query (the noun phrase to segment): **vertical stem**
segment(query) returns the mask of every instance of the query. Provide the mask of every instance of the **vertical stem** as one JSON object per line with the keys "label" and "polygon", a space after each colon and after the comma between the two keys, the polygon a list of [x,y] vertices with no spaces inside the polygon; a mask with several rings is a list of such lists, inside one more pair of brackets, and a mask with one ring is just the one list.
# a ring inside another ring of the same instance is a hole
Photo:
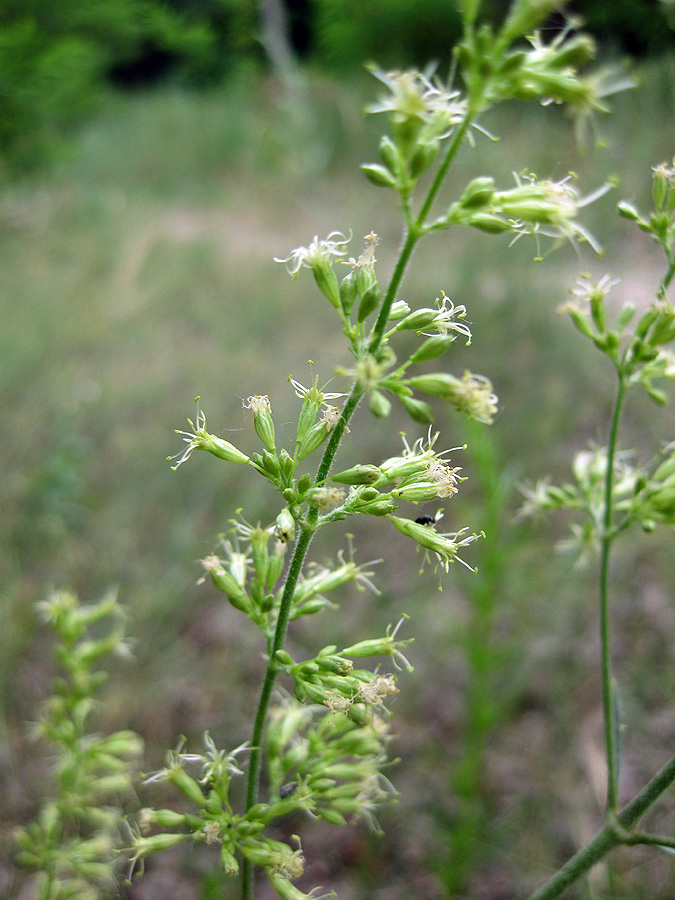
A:
{"label": "vertical stem", "polygon": [[[262,747],[269,706],[277,674],[274,658],[276,651],[284,648],[293,596],[318,519],[318,509],[312,507],[307,515],[306,526],[301,532],[292,557],[282,596],[272,650],[268,663],[255,718],[247,783],[246,812],[256,803],[262,758]],[[405,230],[402,246],[381,308],[372,332],[368,352],[373,352],[381,343],[392,305],[417,242],[424,233],[424,221],[472,120],[472,113],[468,111],[465,120],[455,134],[423,203],[414,228]],[[329,439],[317,471],[317,482],[326,480],[346,428],[364,393],[363,387],[357,382],[353,385],[338,422]],[[242,864],[242,900],[253,900],[253,865],[245,858]]]}
{"label": "vertical stem", "polygon": [[[247,783],[246,812],[256,803],[262,756],[262,745],[268,710],[277,673],[276,664],[274,658],[276,651],[283,648],[293,596],[313,532],[308,529],[302,531],[296,544],[286,580],[282,597],[272,651],[269,659],[256,714],[253,733]],[[252,897],[253,881],[253,867],[249,860],[244,858],[242,868],[242,896],[244,900]]]}
{"label": "vertical stem", "polygon": [[[268,663],[255,718],[247,783],[246,812],[256,803],[262,759],[262,747],[268,711],[277,674],[274,658],[276,651],[284,648],[292,601],[318,517],[318,509],[312,508],[307,515],[307,527],[302,530],[295,547],[283,591],[271,654]],[[363,393],[361,386],[354,384],[337,425],[333,431],[325,449],[317,473],[317,481],[324,480],[328,474],[348,422],[356,409]],[[253,896],[253,864],[245,858],[242,864],[242,900],[250,900]]]}
{"label": "vertical stem", "polygon": [[467,110],[466,117],[454,135],[433,181],[423,202],[413,227],[406,230],[402,246],[387,292],[384,303],[381,308],[371,336],[370,350],[375,349],[380,345],[393,303],[404,274],[407,265],[411,257],[416,244],[424,232],[425,221],[452,162],[456,155],[467,131],[472,123],[474,116],[472,110]]}
{"label": "vertical stem", "polygon": [[608,584],[610,551],[613,538],[611,532],[612,524],[613,480],[617,438],[625,390],[624,374],[618,370],[618,383],[611,423],[607,454],[604,493],[604,504],[601,539],[600,570],[600,615],[602,690],[605,745],[607,768],[607,788],[606,807],[607,813],[614,813],[617,807],[618,775],[618,763],[611,668],[611,661]]}

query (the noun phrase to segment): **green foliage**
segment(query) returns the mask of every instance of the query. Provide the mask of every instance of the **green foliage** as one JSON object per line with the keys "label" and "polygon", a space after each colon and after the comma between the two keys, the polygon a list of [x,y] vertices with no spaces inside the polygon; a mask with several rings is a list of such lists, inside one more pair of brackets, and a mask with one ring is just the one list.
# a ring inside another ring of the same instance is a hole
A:
{"label": "green foliage", "polygon": [[662,1],[655,3],[648,0],[614,0],[610,4],[603,0],[579,0],[571,6],[583,16],[586,28],[601,42],[637,57],[647,56],[662,53],[675,42],[675,33],[669,21],[671,15],[672,5]]}
{"label": "green foliage", "polygon": [[377,59],[382,66],[423,66],[431,60],[447,60],[449,50],[461,34],[461,19],[456,5],[445,0],[314,0],[313,11],[316,51],[320,60],[331,68],[344,71],[362,65],[365,60]]}
{"label": "green foliage", "polygon": [[86,116],[97,106],[110,80],[148,82],[167,75],[200,85],[222,75],[238,54],[251,53],[255,5],[247,0],[224,0],[201,9],[198,16],[193,8],[170,7],[156,0],[53,0],[49,2],[4,0],[0,4],[0,161],[28,166],[52,152],[55,139],[62,131]]}
{"label": "green foliage", "polygon": [[[126,730],[103,736],[91,732],[90,717],[97,692],[107,676],[98,666],[99,660],[111,653],[125,653],[126,649],[120,619],[122,613],[113,594],[90,606],[81,605],[72,593],[58,592],[40,605],[41,613],[57,635],[56,655],[64,674],[54,681],[51,696],[45,703],[34,734],[49,741],[55,754],[53,766],[53,797],[44,796],[36,820],[16,833],[20,862],[38,872],[38,900],[96,900],[114,889],[123,818],[120,806],[132,792],[132,772],[142,752],[142,742],[136,733]],[[106,629],[101,637],[96,634],[96,625],[106,622]]]}

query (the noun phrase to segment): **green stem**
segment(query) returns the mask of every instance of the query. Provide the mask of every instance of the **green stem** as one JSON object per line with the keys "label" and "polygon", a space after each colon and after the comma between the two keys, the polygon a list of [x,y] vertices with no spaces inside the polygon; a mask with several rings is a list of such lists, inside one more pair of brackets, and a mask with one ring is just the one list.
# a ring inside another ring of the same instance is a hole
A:
{"label": "green stem", "polygon": [[594,838],[573,857],[543,886],[530,896],[528,900],[553,900],[561,895],[565,889],[591,869],[593,865],[618,845],[640,843],[641,834],[628,831],[647,811],[675,780],[675,756],[673,756],[632,801],[621,810],[616,817],[612,816]]}
{"label": "green stem", "polygon": [[453,137],[420,209],[419,213],[412,226],[406,228],[400,253],[382,306],[371,335],[370,348],[371,352],[380,345],[393,303],[399,288],[408,263],[418,241],[424,233],[425,221],[436,197],[468,129],[472,123],[474,115],[469,109],[465,118]]}
{"label": "green stem", "polygon": [[617,809],[618,763],[611,668],[611,660],[609,614],[609,594],[608,589],[610,550],[613,538],[612,529],[613,479],[618,432],[625,391],[625,383],[623,375],[619,370],[618,377],[618,384],[611,424],[607,453],[604,492],[604,505],[601,540],[600,563],[600,621],[602,689],[605,746],[607,766],[607,790],[606,809],[609,814]]}
{"label": "green stem", "polygon": [[[318,519],[318,508],[310,508],[292,557],[282,596],[272,649],[268,663],[255,718],[247,783],[246,812],[256,803],[262,760],[262,747],[269,706],[277,674],[274,658],[276,651],[284,648],[287,628],[295,590]],[[372,352],[380,346],[393,303],[416,244],[424,232],[423,224],[451,163],[471,122],[472,116],[468,115],[453,137],[435,179],[430,187],[413,228],[405,228],[402,246],[381,308],[371,335],[368,352]],[[327,478],[346,428],[364,393],[364,388],[358,382],[353,385],[338,422],[330,436],[317,471],[316,482],[321,483]],[[253,896],[253,865],[245,858],[242,865],[242,900],[250,900]]]}

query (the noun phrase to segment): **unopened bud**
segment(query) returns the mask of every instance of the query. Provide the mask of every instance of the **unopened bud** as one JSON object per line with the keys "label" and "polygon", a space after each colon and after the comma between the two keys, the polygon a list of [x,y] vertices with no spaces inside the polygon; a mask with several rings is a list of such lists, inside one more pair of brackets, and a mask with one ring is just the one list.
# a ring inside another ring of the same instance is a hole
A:
{"label": "unopened bud", "polygon": [[466,209],[477,209],[485,206],[489,203],[493,196],[495,191],[495,183],[493,178],[489,177],[479,177],[472,180],[467,187],[459,200],[459,205]]}
{"label": "unopened bud", "polygon": [[397,182],[395,177],[388,169],[381,165],[377,164],[362,164],[360,168],[371,183],[377,186],[391,187],[395,187]]}
{"label": "unopened bud", "polygon": [[330,480],[342,484],[353,485],[374,484],[381,476],[381,472],[379,467],[372,465],[359,465],[330,476]]}
{"label": "unopened bud", "polygon": [[281,542],[285,544],[294,538],[296,529],[295,520],[288,509],[283,509],[279,514],[276,520],[275,531],[276,535]]}
{"label": "unopened bud", "polygon": [[371,392],[369,400],[369,406],[372,413],[379,418],[385,418],[391,413],[391,402],[379,391],[375,390]]}

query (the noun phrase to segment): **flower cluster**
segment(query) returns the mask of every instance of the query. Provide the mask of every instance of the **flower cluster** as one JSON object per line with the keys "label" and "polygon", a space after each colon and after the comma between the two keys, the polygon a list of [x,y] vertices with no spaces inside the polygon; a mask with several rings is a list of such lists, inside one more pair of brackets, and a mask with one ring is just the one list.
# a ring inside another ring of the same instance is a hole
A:
{"label": "flower cluster", "polygon": [[[90,732],[89,717],[97,691],[106,675],[94,665],[109,653],[128,655],[128,648],[121,623],[122,611],[114,595],[110,594],[97,603],[83,606],[73,594],[64,591],[55,593],[39,606],[43,619],[52,626],[58,638],[57,655],[66,676],[55,681],[53,693],[44,705],[41,717],[34,727],[35,736],[47,740],[55,751],[54,796],[44,801],[36,821],[16,833],[20,863],[39,872],[38,895],[46,900],[90,900],[114,890],[123,819],[121,804],[133,795],[132,772],[143,751],[142,740],[134,732],[126,730],[103,736]],[[104,636],[94,637],[92,627],[103,622],[108,626]]]}
{"label": "flower cluster", "polygon": [[466,224],[489,233],[511,232],[516,240],[525,235],[534,236],[537,246],[537,257],[541,258],[539,238],[543,236],[573,242],[586,242],[599,254],[600,248],[593,236],[578,220],[580,210],[603,196],[610,188],[611,184],[605,184],[587,196],[581,197],[572,183],[573,174],[557,182],[548,179],[540,180],[533,174],[514,174],[517,187],[499,191],[492,178],[480,177],[470,182],[459,200],[450,206],[445,216],[438,224]]}

